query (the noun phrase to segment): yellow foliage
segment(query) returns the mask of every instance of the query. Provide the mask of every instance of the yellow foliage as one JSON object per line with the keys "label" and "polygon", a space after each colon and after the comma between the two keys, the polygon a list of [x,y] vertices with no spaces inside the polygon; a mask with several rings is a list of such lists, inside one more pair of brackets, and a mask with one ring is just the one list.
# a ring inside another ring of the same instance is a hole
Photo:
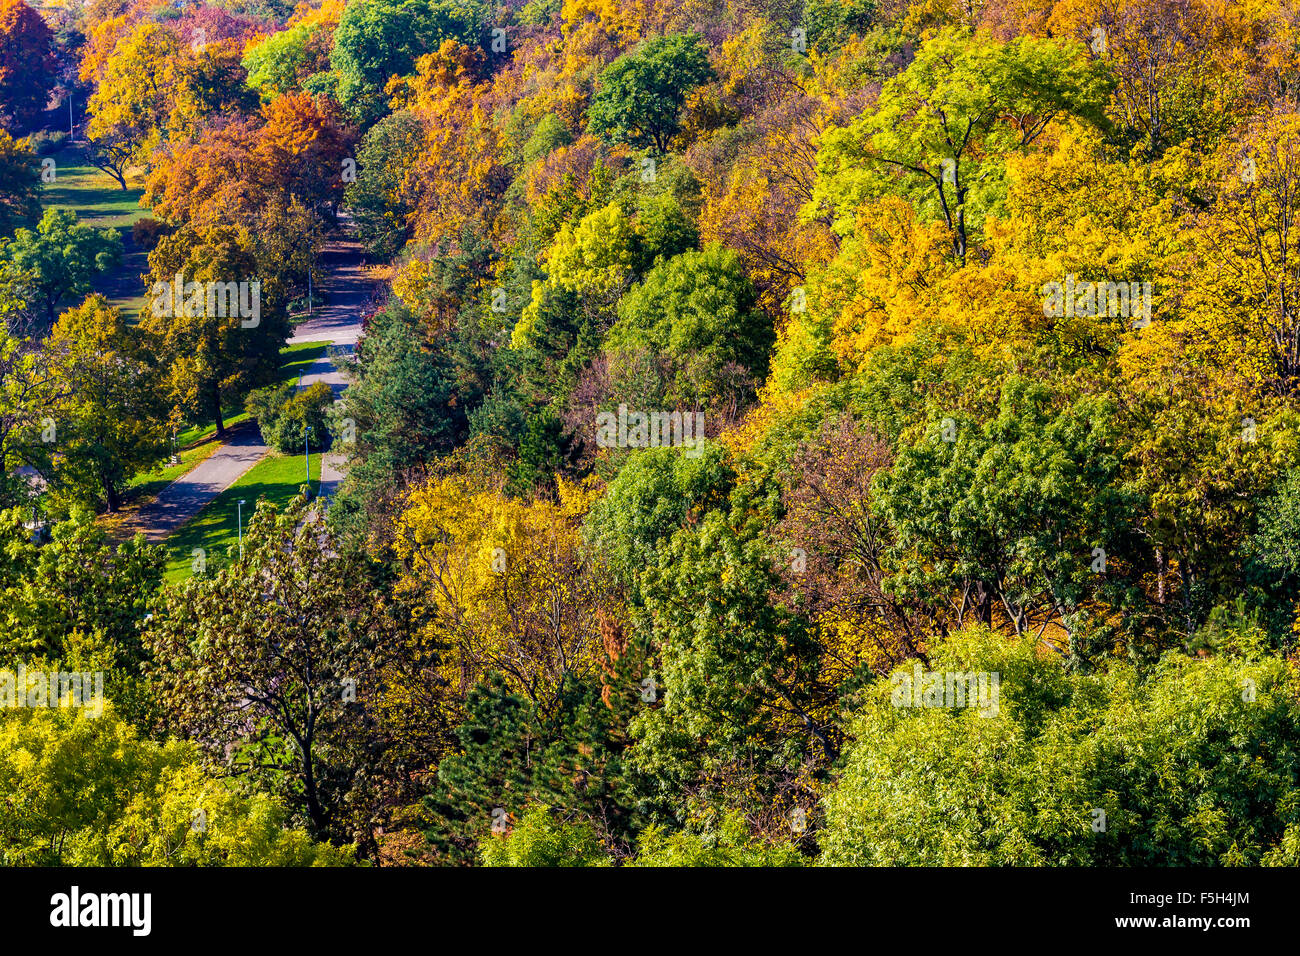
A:
{"label": "yellow foliage", "polygon": [[578,525],[600,487],[559,482],[559,501],[520,502],[458,474],[437,479],[412,494],[397,527],[397,553],[408,570],[399,587],[419,597],[430,613],[429,637],[451,647],[442,674],[461,695],[488,671],[500,671],[517,690],[535,699],[554,692],[565,674],[595,675],[600,662],[599,612],[613,605],[608,575],[592,565],[580,546]]}

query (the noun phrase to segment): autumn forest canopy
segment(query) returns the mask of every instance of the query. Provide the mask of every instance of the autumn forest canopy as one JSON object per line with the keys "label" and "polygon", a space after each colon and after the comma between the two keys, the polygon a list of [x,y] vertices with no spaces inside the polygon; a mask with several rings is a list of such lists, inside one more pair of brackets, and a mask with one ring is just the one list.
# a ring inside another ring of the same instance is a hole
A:
{"label": "autumn forest canopy", "polygon": [[[1300,177],[1300,14],[1279,0],[396,0],[0,0],[0,862],[11,865],[1300,866]],[[263,444],[262,478],[164,535],[133,534],[132,515],[170,482],[251,435]],[[301,341],[322,307],[356,322],[358,343],[328,346],[342,383],[300,380]],[[40,674],[100,675],[97,707],[78,706]],[[191,547],[205,519],[222,530],[221,547]]]}

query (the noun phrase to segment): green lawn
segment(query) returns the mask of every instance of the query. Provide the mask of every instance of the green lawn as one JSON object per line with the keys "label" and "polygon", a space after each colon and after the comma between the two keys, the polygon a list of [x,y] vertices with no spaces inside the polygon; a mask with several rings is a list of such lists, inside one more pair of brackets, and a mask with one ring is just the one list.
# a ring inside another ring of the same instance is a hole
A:
{"label": "green lawn", "polygon": [[[123,189],[107,174],[84,163],[75,147],[62,149],[51,157],[55,160],[55,180],[44,185],[42,200],[44,208],[61,208],[73,210],[81,223],[103,228],[115,227],[129,239],[130,226],[149,212],[138,205],[142,190],[138,188]],[[105,295],[111,304],[120,308],[128,321],[133,323],[147,300],[141,275],[148,271],[147,252],[128,243],[118,267],[96,278],[92,290]]]}
{"label": "green lawn", "polygon": [[[298,379],[315,362],[326,354],[328,343],[322,342],[308,342],[287,346],[281,351],[282,363],[277,383]],[[212,439],[215,435],[215,424],[192,425],[180,432],[177,441],[178,447],[187,448]],[[247,413],[241,410],[225,418],[225,426],[230,427],[248,419]]]}
{"label": "green lawn", "polygon": [[[303,455],[287,456],[272,452],[214,500],[192,521],[180,529],[167,541],[168,561],[166,580],[172,582],[183,580],[193,573],[194,549],[203,548],[209,571],[227,562],[227,549],[238,546],[237,501],[244,499],[243,518],[245,526],[259,499],[265,498],[282,507],[297,495],[306,476]],[[319,490],[321,455],[314,452],[310,457],[311,485],[313,495]]]}
{"label": "green lawn", "polygon": [[148,214],[138,203],[142,190],[138,188],[121,189],[118,183],[105,173],[85,164],[74,149],[66,148],[53,155],[56,164],[54,182],[46,184],[43,191],[43,205],[48,208],[69,208],[77,213],[79,221],[102,227],[129,228],[136,220]]}
{"label": "green lawn", "polygon": [[[215,450],[215,425],[193,425],[179,432],[177,443],[179,463],[172,465],[164,461],[153,468],[139,473],[128,482],[124,504],[131,505],[135,502],[145,502],[158,494],[171,483],[186,474]],[[282,382],[297,378],[315,361],[325,354],[327,343],[303,343],[287,347],[282,351],[283,363],[278,380]],[[227,426],[232,426],[248,420],[248,414],[241,412],[225,419]],[[313,475],[319,478],[319,464],[315,462]],[[265,461],[253,469],[261,468]]]}

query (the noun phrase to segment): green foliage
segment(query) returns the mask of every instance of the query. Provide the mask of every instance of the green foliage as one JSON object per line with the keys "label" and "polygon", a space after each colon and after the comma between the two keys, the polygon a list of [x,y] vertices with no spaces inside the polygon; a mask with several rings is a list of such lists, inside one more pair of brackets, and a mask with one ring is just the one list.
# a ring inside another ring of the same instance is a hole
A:
{"label": "green foliage", "polygon": [[34,231],[26,228],[17,229],[12,240],[0,250],[0,258],[11,263],[29,277],[31,296],[46,309],[48,319],[53,322],[58,304],[68,298],[81,296],[90,291],[92,279],[116,265],[121,256],[121,241],[115,228],[102,231],[78,223],[76,213],[62,209],[47,209]]}
{"label": "green foliage", "polygon": [[1081,51],[1052,40],[1023,37],[1006,44],[951,28],[928,40],[905,71],[886,81],[875,110],[824,136],[818,156],[818,182],[813,201],[833,212],[835,229],[844,236],[854,231],[856,211],[866,200],[895,192],[911,199],[924,219],[942,219],[952,232],[954,254],[961,260],[966,254],[968,235],[979,235],[986,216],[997,212],[1006,196],[1005,164],[1008,154],[1028,149],[1055,118],[1077,117],[1100,124],[1110,85],[1104,66],[1084,60]]}
{"label": "green foliage", "polygon": [[1249,548],[1260,564],[1285,582],[1293,582],[1300,577],[1300,468],[1289,471],[1272,496],[1263,503],[1258,530]]}
{"label": "green foliage", "polygon": [[355,218],[359,236],[373,255],[383,259],[392,259],[410,237],[410,218],[415,209],[403,195],[403,182],[422,142],[423,128],[418,118],[409,113],[399,112],[383,118],[365,134],[357,150],[357,180],[345,188],[345,203]]}
{"label": "green foliage", "polygon": [[724,449],[708,444],[697,458],[688,456],[673,448],[648,449],[632,455],[608,488],[607,493],[594,504],[583,529],[589,541],[602,552],[612,571],[628,586],[633,587],[640,571],[657,563],[657,551],[679,528],[696,522],[712,509],[724,507],[736,475]]}
{"label": "green foliage", "polygon": [[863,35],[875,24],[877,17],[878,0],[805,0],[803,22],[806,26],[808,44],[819,52],[828,53],[844,45],[852,35]]}
{"label": "green foliage", "polygon": [[479,845],[484,866],[549,867],[604,866],[611,864],[599,840],[589,827],[581,823],[566,823],[555,819],[546,805],[533,805],[526,810],[521,819],[508,834],[488,836]]}
{"label": "green foliage", "polygon": [[336,437],[349,422],[354,438],[342,446],[348,457],[346,482],[338,494],[338,520],[343,521],[346,515],[384,515],[390,502],[402,489],[407,477],[420,473],[425,463],[438,454],[450,451],[465,427],[463,407],[457,402],[452,364],[445,355],[426,352],[420,337],[399,304],[391,302],[387,310],[375,316],[360,349],[362,360],[360,379],[346,390],[342,404],[333,414],[332,421]]}
{"label": "green foliage", "polygon": [[295,382],[286,382],[279,385],[253,391],[246,397],[245,410],[257,421],[264,443],[282,453],[291,454],[304,450],[304,438],[309,436],[310,449],[317,452],[328,446],[330,434],[327,425],[327,411],[333,407],[334,399],[333,390],[327,383],[317,382],[300,390]]}
{"label": "green foliage", "polygon": [[79,708],[0,709],[0,783],[7,797],[0,805],[0,863],[7,865],[72,866],[334,866],[354,863],[354,849],[313,842],[303,830],[290,827],[281,804],[264,794],[243,795],[230,785],[203,773],[192,745],[179,742],[157,743],[144,739],[110,707],[97,717],[85,715]]}
{"label": "green foliage", "polygon": [[742,816],[733,813],[727,816],[717,832],[699,835],[686,832],[671,832],[655,825],[648,828],[639,835],[636,858],[626,865],[642,867],[792,867],[804,865],[804,859],[794,846],[751,839]]}
{"label": "green foliage", "polygon": [[[603,859],[604,849],[593,828],[598,828],[606,844],[629,841],[635,820],[630,811],[622,754],[626,744],[621,710],[628,702],[625,697],[610,698],[620,710],[606,705],[599,690],[571,681],[561,688],[558,706],[550,711],[511,691],[500,674],[491,674],[470,691],[465,702],[465,720],[457,729],[458,751],[440,763],[436,782],[424,805],[431,824],[424,833],[432,847],[452,862],[469,863],[480,851],[502,861],[516,860],[531,838],[510,850],[511,842],[494,837],[492,828],[522,815],[525,831],[533,831],[540,845],[534,852],[541,854],[553,834],[562,846],[590,847]],[[557,826],[528,816],[540,814],[550,821],[550,812],[536,809],[539,803],[574,820],[573,827]]]}
{"label": "green foliage", "polygon": [[977,628],[953,637],[931,655],[932,671],[999,674],[997,716],[982,716],[980,709],[893,706],[894,683],[882,682],[870,691],[853,726],[856,740],[835,790],[826,798],[826,828],[819,836],[826,865],[1090,865],[1094,866],[1253,865],[1286,859],[1297,830],[1296,682],[1282,660],[1215,656],[1199,660],[1170,651],[1149,675],[1124,662],[1096,675],[1067,674],[1028,641],[1010,642]]}
{"label": "green foliage", "polygon": [[766,373],[767,356],[773,337],[769,320],[755,307],[756,293],[734,252],[713,244],[700,251],[687,251],[657,266],[619,302],[619,318],[606,337],[606,350],[615,353],[648,353],[670,357],[676,376],[671,404],[691,407],[717,395],[725,386],[729,366],[737,366],[760,380]]}
{"label": "green foliage", "polygon": [[74,509],[68,520],[53,525],[48,545],[33,543],[31,530],[23,526],[31,515],[15,509],[0,514],[0,659],[11,660],[40,656],[59,658],[66,656],[65,638],[77,632],[97,635],[114,652],[116,666],[136,668],[144,658],[141,636],[162,580],[163,549],[147,544],[142,536],[115,546],[87,509]]}
{"label": "green foliage", "polygon": [[329,29],[323,25],[299,23],[273,34],[244,53],[242,64],[247,73],[247,82],[250,87],[259,91],[267,101],[278,95],[294,91],[299,85],[299,78],[312,60],[312,52],[309,48],[320,34]]}
{"label": "green foliage", "polygon": [[1130,536],[1135,502],[1118,484],[1120,461],[1114,446],[1113,413],[1102,400],[1084,399],[1057,413],[1048,387],[1009,377],[1005,382],[996,415],[981,423],[954,416],[933,424],[918,442],[900,449],[895,467],[879,481],[877,504],[897,536],[885,565],[893,572],[887,586],[903,594],[951,604],[956,627],[968,617],[990,624],[1005,614],[1017,634],[1040,632],[1048,620],[1072,628],[1084,599],[1104,593],[1122,607],[1127,579],[1142,565],[1141,544]]}
{"label": "green foliage", "polygon": [[374,122],[384,113],[383,88],[389,77],[413,74],[418,56],[437,50],[443,39],[454,39],[468,46],[479,46],[487,21],[487,8],[471,0],[358,0],[346,6],[334,35],[334,46],[330,55],[331,70],[337,77],[337,96],[340,103],[358,120],[364,123]]}
{"label": "green foliage", "polygon": [[600,74],[588,113],[589,131],[614,143],[623,143],[664,154],[679,128],[681,111],[690,93],[713,78],[714,74],[698,36],[678,34],[650,38],[634,52],[619,57]]}
{"label": "green foliage", "polygon": [[[226,757],[243,770],[261,775],[268,786],[277,787],[296,814],[318,838],[348,832],[348,812],[364,813],[359,796],[366,783],[357,762],[374,755],[370,731],[386,668],[401,658],[417,668],[428,665],[427,655],[411,641],[410,611],[391,592],[391,574],[385,565],[361,553],[336,545],[301,496],[282,512],[263,500],[247,526],[242,557],[211,575],[197,575],[165,593],[146,640],[154,660],[148,672],[170,727],[201,741],[216,755]],[[252,588],[260,596],[255,602],[244,598]]]}
{"label": "green foliage", "polygon": [[548,113],[539,121],[523,147],[522,158],[525,164],[531,163],[543,158],[561,146],[568,145],[573,139],[567,127],[561,119],[553,113]]}
{"label": "green foliage", "polygon": [[547,406],[538,413],[528,417],[524,434],[520,443],[517,460],[511,467],[508,475],[507,490],[511,493],[524,498],[537,489],[549,488],[565,461],[564,426],[551,406]]}
{"label": "green foliage", "polygon": [[646,607],[641,619],[658,654],[663,705],[639,714],[631,724],[637,743],[632,759],[648,808],[658,819],[680,824],[723,809],[766,810],[802,776],[821,772],[837,756],[833,730],[827,726],[825,690],[815,680],[822,658],[805,620],[770,599],[780,582],[771,559],[771,544],[756,521],[744,521],[739,507],[735,513],[709,512],[697,525],[675,533],[640,577]]}

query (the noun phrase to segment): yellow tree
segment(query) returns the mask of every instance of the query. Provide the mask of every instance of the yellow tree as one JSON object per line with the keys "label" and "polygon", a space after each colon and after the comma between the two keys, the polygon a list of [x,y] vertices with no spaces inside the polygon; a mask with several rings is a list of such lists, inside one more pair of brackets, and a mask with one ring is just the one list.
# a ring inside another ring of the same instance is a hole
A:
{"label": "yellow tree", "polygon": [[87,133],[93,139],[112,138],[130,143],[134,162],[144,165],[149,154],[164,138],[192,130],[192,117],[186,117],[184,105],[187,75],[184,69],[185,49],[174,33],[152,22],[141,22],[119,38],[100,69],[94,64],[89,68],[99,72],[99,85],[88,104],[90,118]]}
{"label": "yellow tree", "polygon": [[503,673],[513,688],[539,703],[551,702],[564,676],[595,677],[601,662],[600,617],[615,607],[610,576],[592,562],[580,546],[578,529],[593,492],[559,481],[559,502],[513,500],[479,480],[456,475],[436,479],[413,494],[397,526],[396,549],[405,569],[400,588],[417,596],[430,615],[429,628],[435,638],[451,647],[444,676],[462,697],[481,677],[492,671]]}
{"label": "yellow tree", "polygon": [[1196,304],[1218,317],[1227,348],[1241,357],[1260,390],[1279,395],[1295,395],[1300,389],[1300,248],[1295,244],[1300,209],[1300,114],[1283,113],[1274,115],[1219,150],[1209,168],[1218,185],[1217,203],[1193,219],[1203,264],[1197,281],[1189,286]]}
{"label": "yellow tree", "polygon": [[493,118],[489,84],[475,84],[473,79],[481,54],[449,39],[436,52],[419,58],[416,77],[395,80],[389,89],[395,108],[408,108],[424,123],[425,143],[407,173],[403,190],[416,197],[415,237],[431,243],[457,236],[466,225],[474,223],[490,234],[502,194],[513,177],[505,161],[506,143]]}

